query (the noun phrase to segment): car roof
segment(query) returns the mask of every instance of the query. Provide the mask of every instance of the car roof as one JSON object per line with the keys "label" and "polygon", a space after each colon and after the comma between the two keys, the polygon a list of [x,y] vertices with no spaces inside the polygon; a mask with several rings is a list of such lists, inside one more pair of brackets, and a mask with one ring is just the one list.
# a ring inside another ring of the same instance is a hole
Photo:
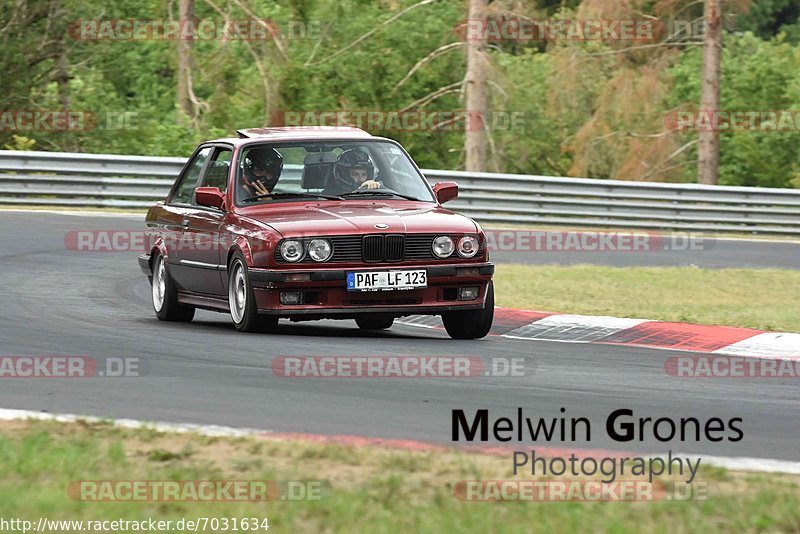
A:
{"label": "car roof", "polygon": [[361,129],[353,127],[339,127],[315,126],[313,127],[269,127],[242,129],[236,131],[239,137],[224,138],[206,141],[210,143],[221,142],[237,145],[242,145],[267,141],[280,141],[331,140],[374,139],[372,135]]}

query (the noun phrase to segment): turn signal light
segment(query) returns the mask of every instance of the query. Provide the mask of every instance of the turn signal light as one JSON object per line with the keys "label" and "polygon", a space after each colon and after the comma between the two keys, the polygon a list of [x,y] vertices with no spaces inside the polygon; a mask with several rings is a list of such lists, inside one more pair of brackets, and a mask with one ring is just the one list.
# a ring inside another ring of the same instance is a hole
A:
{"label": "turn signal light", "polygon": [[284,280],[287,282],[303,282],[310,281],[310,273],[290,273],[285,275]]}
{"label": "turn signal light", "polygon": [[298,305],[303,304],[303,292],[297,291],[282,291],[280,294],[280,301],[282,305]]}

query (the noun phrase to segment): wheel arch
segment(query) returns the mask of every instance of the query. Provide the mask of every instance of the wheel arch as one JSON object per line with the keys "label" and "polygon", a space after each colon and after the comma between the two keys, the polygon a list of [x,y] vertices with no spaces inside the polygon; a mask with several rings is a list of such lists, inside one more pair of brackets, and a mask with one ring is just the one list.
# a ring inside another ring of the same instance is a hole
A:
{"label": "wheel arch", "polygon": [[225,266],[229,267],[234,254],[239,251],[244,257],[246,266],[249,268],[253,267],[253,256],[251,247],[249,242],[246,238],[239,236],[234,243],[228,249]]}
{"label": "wheel arch", "polygon": [[150,256],[148,261],[151,274],[153,273],[153,265],[154,259],[157,254],[161,255],[167,261],[169,254],[168,250],[164,241],[162,237],[159,237],[153,244],[150,251]]}

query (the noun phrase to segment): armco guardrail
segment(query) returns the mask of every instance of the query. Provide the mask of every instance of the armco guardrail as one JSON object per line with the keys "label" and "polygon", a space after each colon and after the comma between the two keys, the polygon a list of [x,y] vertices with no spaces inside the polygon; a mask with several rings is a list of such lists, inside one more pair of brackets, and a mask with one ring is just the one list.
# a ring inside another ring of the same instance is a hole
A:
{"label": "armco guardrail", "polygon": [[[683,230],[711,232],[745,232],[786,235],[800,235],[800,190],[656,183],[436,170],[422,170],[429,181],[455,180],[460,184],[460,196],[447,206],[485,223],[583,226],[625,228]],[[144,208],[163,198],[186,160],[181,158],[15,151],[0,151],[0,204]]]}

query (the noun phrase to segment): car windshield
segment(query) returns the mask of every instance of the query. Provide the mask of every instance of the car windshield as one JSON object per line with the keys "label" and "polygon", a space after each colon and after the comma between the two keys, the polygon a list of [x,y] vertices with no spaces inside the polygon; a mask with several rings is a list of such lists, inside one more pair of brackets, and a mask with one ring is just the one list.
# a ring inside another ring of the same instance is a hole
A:
{"label": "car windshield", "polygon": [[383,200],[407,200],[436,202],[427,183],[406,154],[397,144],[387,141],[362,141],[306,143],[267,143],[248,146],[240,157],[236,181],[235,202],[240,206],[262,203],[284,202],[308,199],[342,201],[347,199],[376,198]]}

